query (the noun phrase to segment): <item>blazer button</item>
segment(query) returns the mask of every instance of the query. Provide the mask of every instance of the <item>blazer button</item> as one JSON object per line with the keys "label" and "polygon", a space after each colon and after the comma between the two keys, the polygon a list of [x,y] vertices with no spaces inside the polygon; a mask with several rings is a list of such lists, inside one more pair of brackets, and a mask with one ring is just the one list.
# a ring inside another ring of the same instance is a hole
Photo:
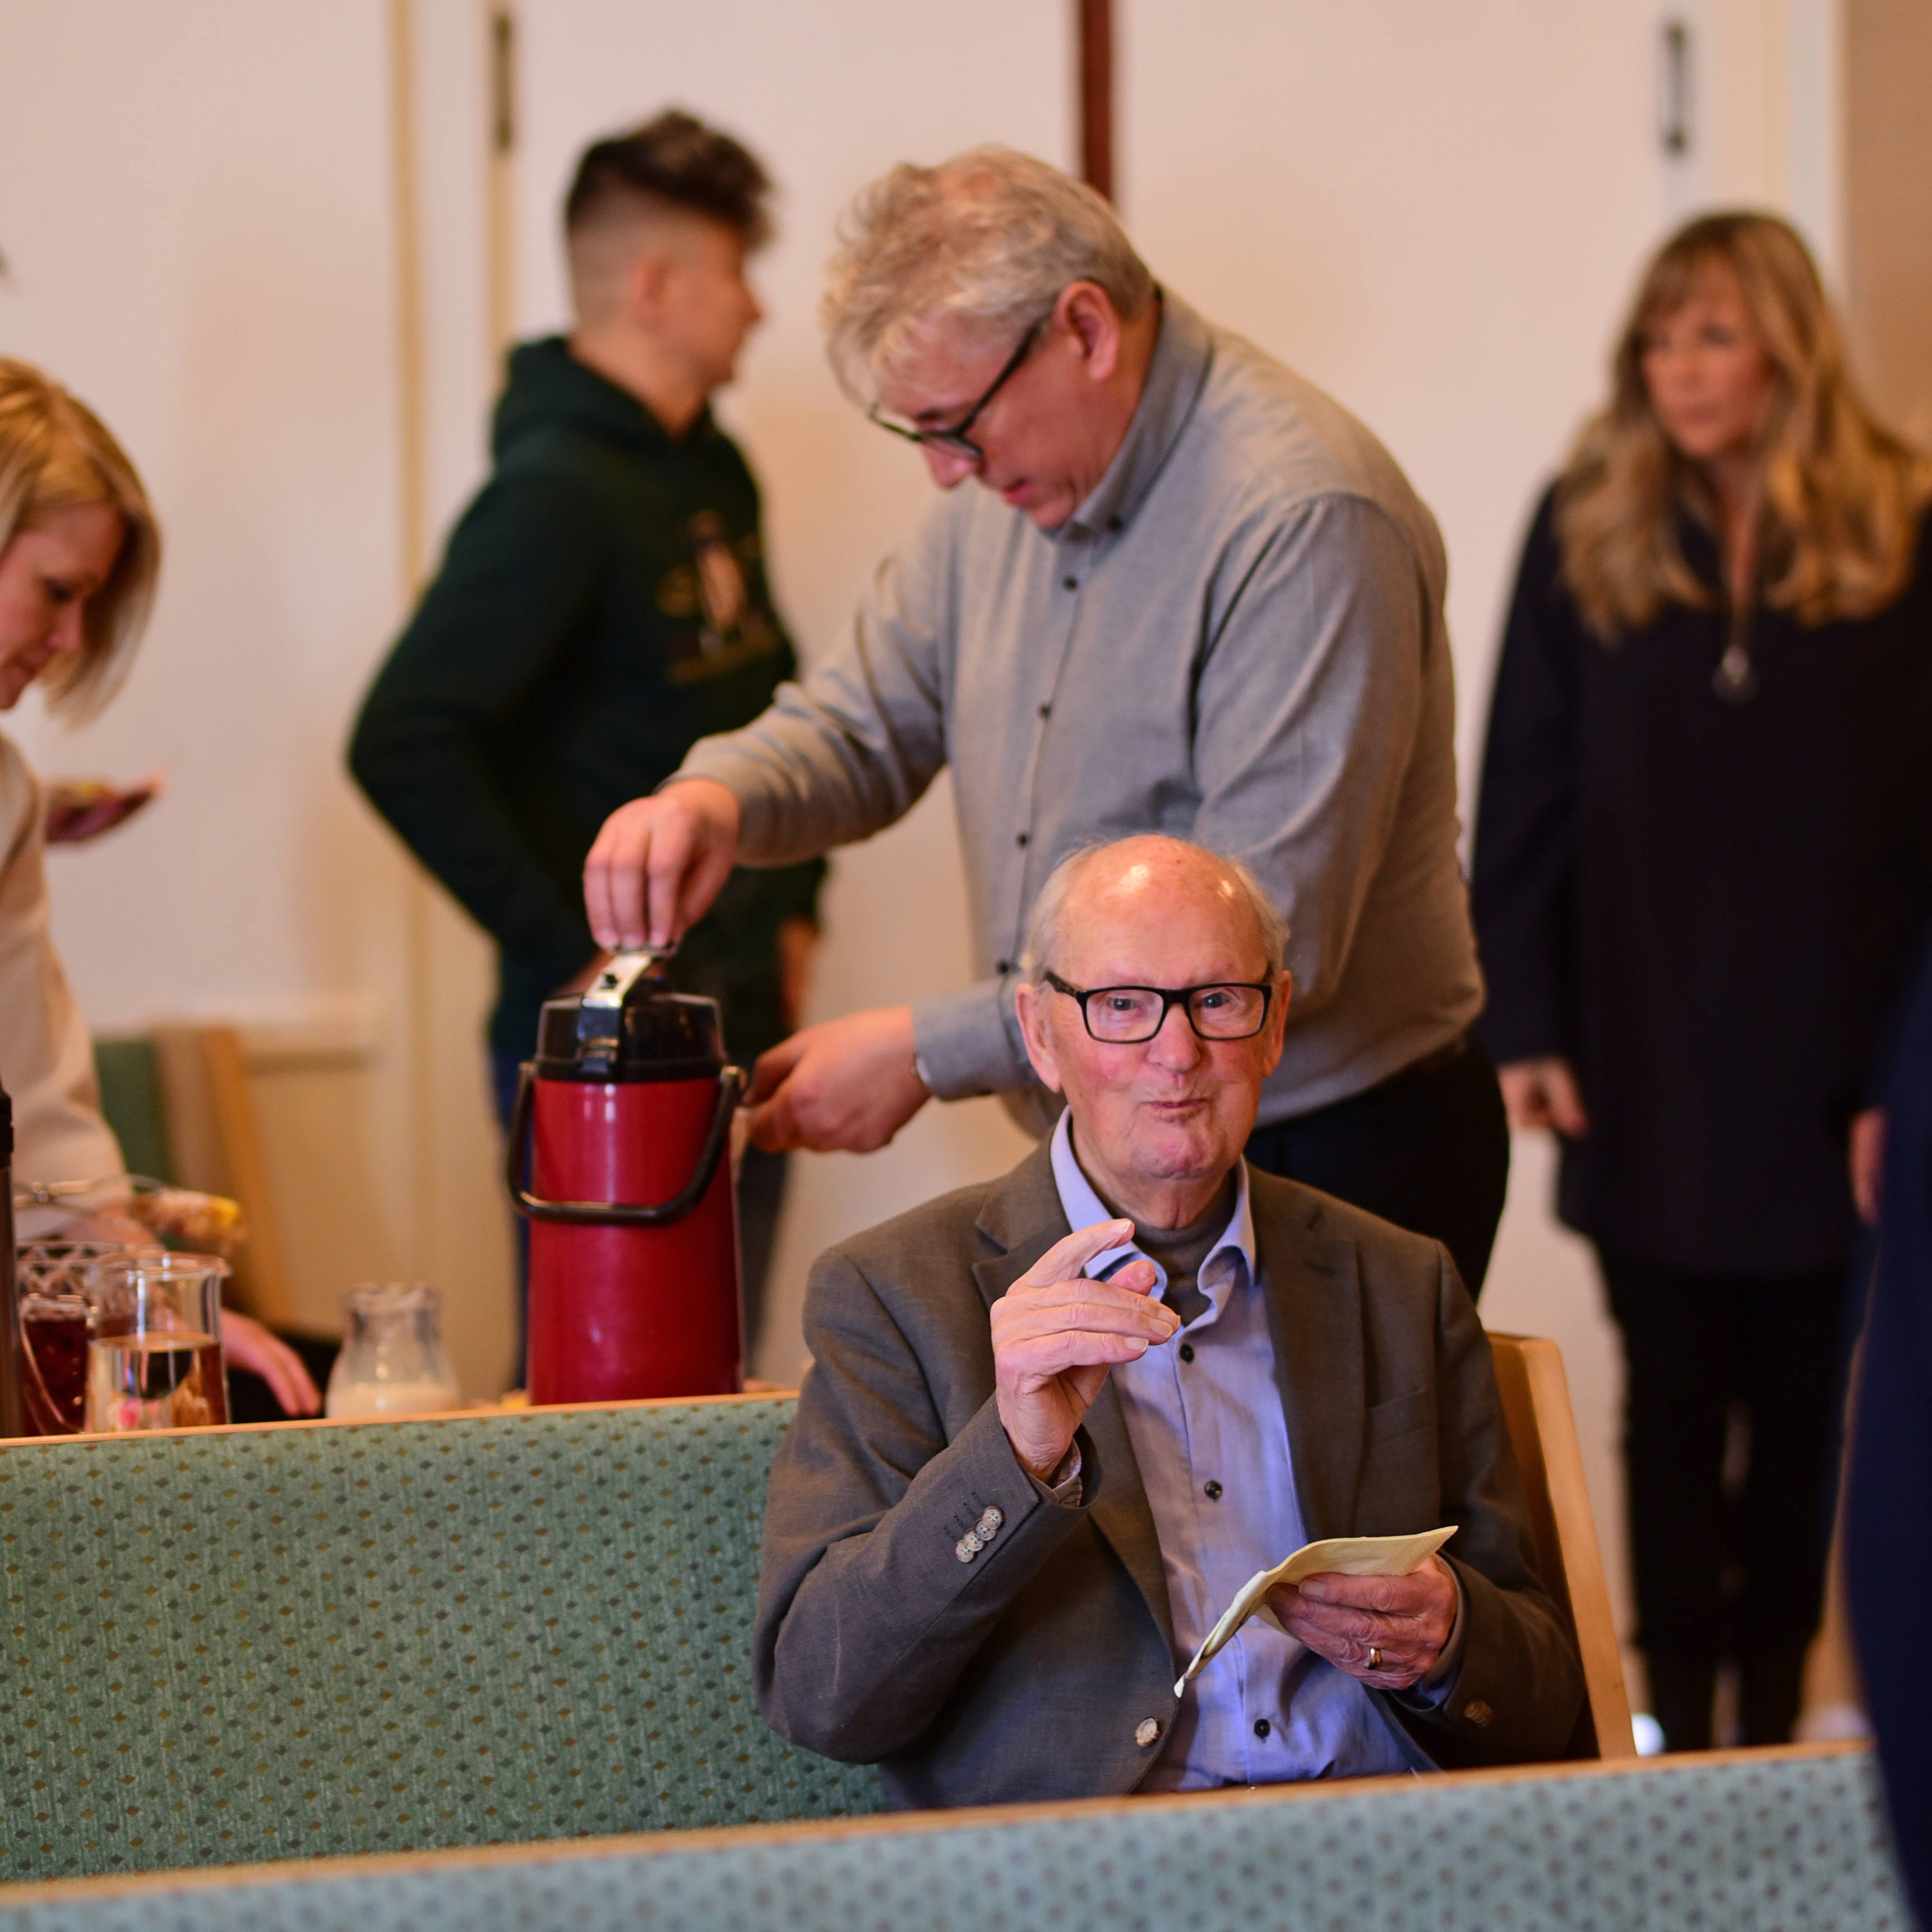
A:
{"label": "blazer button", "polygon": [[1162,1733],[1161,1721],[1154,1717],[1142,1719],[1136,1728],[1134,1736],[1136,1744],[1144,1749],[1150,1748],[1157,1742]]}
{"label": "blazer button", "polygon": [[1492,1706],[1484,1700],[1476,1699],[1471,1700],[1462,1707],[1462,1715],[1465,1720],[1478,1728],[1488,1726],[1494,1715]]}
{"label": "blazer button", "polygon": [[1210,1480],[1204,1485],[1204,1493],[1208,1499],[1218,1501],[1223,1494],[1222,1485],[1216,1480]]}

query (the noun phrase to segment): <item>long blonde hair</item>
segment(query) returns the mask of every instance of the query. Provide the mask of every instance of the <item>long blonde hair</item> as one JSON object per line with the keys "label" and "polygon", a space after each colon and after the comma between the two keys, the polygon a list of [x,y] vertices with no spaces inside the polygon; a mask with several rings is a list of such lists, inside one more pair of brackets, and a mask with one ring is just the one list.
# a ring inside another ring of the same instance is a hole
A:
{"label": "long blonde hair", "polygon": [[0,552],[20,531],[62,509],[105,502],[119,513],[124,537],[106,580],[87,602],[80,652],[57,657],[41,677],[50,708],[76,720],[90,716],[106,703],[121,680],[152,604],[160,559],[160,530],[138,475],[114,436],[87,407],[34,367],[0,356]]}
{"label": "long blonde hair", "polygon": [[1756,490],[1757,596],[1808,625],[1874,614],[1900,595],[1912,572],[1919,513],[1932,489],[1932,465],[1876,422],[1850,382],[1840,338],[1814,263],[1802,240],[1784,220],[1748,212],[1714,214],[1689,223],[1666,244],[1648,266],[1613,354],[1610,402],[1582,431],[1557,488],[1555,512],[1564,580],[1590,627],[1604,640],[1646,626],[1667,602],[1708,608],[1714,599],[1687,565],[1678,535],[1682,512],[1716,528],[1716,498],[1701,471],[1670,443],[1651,404],[1642,368],[1644,335],[1654,320],[1681,306],[1714,268],[1733,273],[1754,330],[1774,370],[1774,388],[1760,436]]}

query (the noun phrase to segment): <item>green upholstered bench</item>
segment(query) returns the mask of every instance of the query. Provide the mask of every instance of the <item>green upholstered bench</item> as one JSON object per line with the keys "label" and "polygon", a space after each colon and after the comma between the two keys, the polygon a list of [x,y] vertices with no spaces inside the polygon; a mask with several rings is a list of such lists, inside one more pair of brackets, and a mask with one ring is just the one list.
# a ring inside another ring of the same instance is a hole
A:
{"label": "green upholstered bench", "polygon": [[4,1672],[0,1680],[0,1880],[17,1880],[839,1816],[878,1808],[877,1775],[794,1750],[762,1724],[749,1687],[749,1643],[766,1470],[794,1406],[782,1398],[750,1397],[362,1424],[310,1424],[0,1446],[0,1568],[5,1575]]}
{"label": "green upholstered bench", "polygon": [[1696,1927],[1699,1932],[1904,1932],[1907,1922],[1889,1858],[1869,1758],[1840,1746],[1220,1794],[632,1838],[627,1840],[0,1888],[0,1932],[235,1932],[268,1924],[316,1932],[502,1932],[566,1925],[579,1932],[901,1932],[914,1927],[944,1932],[1126,1932],[1144,1928],[1312,1932],[1475,1932],[1554,1927],[1623,1932]]}

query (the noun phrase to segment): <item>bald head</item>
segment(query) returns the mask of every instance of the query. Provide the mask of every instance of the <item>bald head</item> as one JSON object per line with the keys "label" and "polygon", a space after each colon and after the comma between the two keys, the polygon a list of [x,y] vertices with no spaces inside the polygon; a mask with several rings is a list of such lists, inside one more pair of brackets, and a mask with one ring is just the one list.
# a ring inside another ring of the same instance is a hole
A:
{"label": "bald head", "polygon": [[1106,1200],[1145,1226],[1180,1227],[1203,1213],[1237,1162],[1256,1117],[1263,1082],[1279,1061],[1290,986],[1281,962],[1286,928],[1246,868],[1183,840],[1148,835],[1079,853],[1055,869],[1035,908],[1024,981],[1015,990],[1016,1012],[1036,1076],[1066,1099],[1076,1157]]}
{"label": "bald head", "polygon": [[1029,922],[1024,963],[1028,978],[1036,985],[1058,964],[1070,939],[1083,924],[1112,910],[1143,905],[1164,908],[1162,916],[1207,921],[1254,952],[1254,966],[1264,976],[1282,965],[1288,928],[1246,866],[1188,841],[1149,833],[1087,848],[1064,860],[1052,873],[1036,900]]}

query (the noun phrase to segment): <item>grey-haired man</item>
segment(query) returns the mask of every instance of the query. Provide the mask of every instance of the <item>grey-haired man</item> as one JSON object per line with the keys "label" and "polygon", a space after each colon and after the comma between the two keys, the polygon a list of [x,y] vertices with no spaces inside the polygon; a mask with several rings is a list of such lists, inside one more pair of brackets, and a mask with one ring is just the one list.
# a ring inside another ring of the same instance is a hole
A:
{"label": "grey-haired man", "polygon": [[1103,201],[1042,162],[984,148],[933,170],[900,166],[858,198],[824,303],[833,359],[848,390],[885,426],[915,439],[943,495],[878,575],[843,650],[746,729],[700,742],[665,789],[612,815],[586,866],[591,926],[604,944],[674,938],[700,914],[734,862],[774,865],[870,836],[906,812],[944,766],[952,769],[980,979],[958,993],[808,1028],[759,1063],[753,1135],[763,1145],[881,1146],[926,1100],[998,1090],[1020,1097],[1036,1131],[1052,1118],[1029,1068],[1012,1002],[1022,930],[1034,894],[1058,860],[1093,840],[1150,830],[1193,836],[1250,863],[1293,928],[1297,1012],[1262,1099],[1252,1158],[1447,1242],[1472,1288],[1480,1282],[1507,1180],[1508,1137],[1492,1069],[1467,1034],[1483,995],[1457,854],[1453,693],[1439,533],[1388,454],[1333,400],[1156,286]]}

